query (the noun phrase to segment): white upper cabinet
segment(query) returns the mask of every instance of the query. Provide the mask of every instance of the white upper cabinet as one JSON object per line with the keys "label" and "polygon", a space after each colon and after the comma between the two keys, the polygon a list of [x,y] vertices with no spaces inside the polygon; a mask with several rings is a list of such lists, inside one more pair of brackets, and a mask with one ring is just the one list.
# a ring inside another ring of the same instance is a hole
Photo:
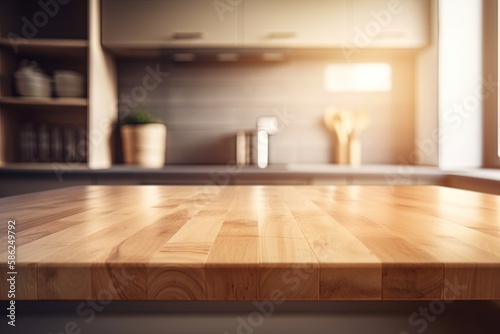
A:
{"label": "white upper cabinet", "polygon": [[416,48],[424,46],[428,43],[430,31],[430,4],[428,0],[348,0],[348,16],[349,24],[347,45],[356,48]]}
{"label": "white upper cabinet", "polygon": [[113,48],[202,48],[206,47],[277,48],[283,47],[298,48],[418,48],[427,44],[429,37],[429,0],[175,0],[103,0],[102,9],[102,40],[104,45]]}
{"label": "white upper cabinet", "polygon": [[347,23],[346,0],[245,0],[242,2],[243,8],[243,36],[240,45],[247,47],[337,47],[347,38]]}
{"label": "white upper cabinet", "polygon": [[236,8],[229,6],[225,7],[212,0],[104,0],[102,10],[102,36],[103,44],[110,47],[204,47],[237,47],[237,19]]}

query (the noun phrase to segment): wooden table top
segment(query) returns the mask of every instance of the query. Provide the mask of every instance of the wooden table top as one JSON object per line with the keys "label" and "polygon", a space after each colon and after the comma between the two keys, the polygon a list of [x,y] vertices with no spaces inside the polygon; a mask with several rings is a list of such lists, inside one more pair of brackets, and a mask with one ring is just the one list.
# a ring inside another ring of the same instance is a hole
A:
{"label": "wooden table top", "polygon": [[253,300],[257,299],[324,300],[500,299],[500,196],[434,186],[206,186],[97,186],[75,187],[0,199],[0,243],[1,299],[7,299],[7,221],[16,219],[16,299],[49,300],[88,299],[141,300]]}

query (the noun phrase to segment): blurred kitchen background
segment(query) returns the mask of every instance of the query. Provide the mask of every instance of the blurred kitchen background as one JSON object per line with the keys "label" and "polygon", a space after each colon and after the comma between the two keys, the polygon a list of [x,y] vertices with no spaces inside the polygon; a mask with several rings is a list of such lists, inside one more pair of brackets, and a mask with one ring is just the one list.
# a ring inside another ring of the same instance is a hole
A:
{"label": "blurred kitchen background", "polygon": [[[1,196],[79,184],[194,184],[215,182],[213,175],[225,174],[224,184],[440,184],[496,192],[500,181],[498,102],[498,3],[494,0],[266,0],[87,0],[67,2],[55,0],[29,1],[0,0],[0,166]],[[340,136],[335,127],[343,112],[343,126],[352,127],[354,113],[363,117],[364,125],[350,135]],[[258,149],[258,121],[271,116],[265,135],[267,142]],[[242,150],[267,156],[260,169],[254,156],[241,162]],[[166,134],[159,128],[143,133],[141,129],[157,123],[165,124]],[[237,173],[226,170],[237,165]]]}
{"label": "blurred kitchen background", "polygon": [[[167,124],[168,133],[166,162],[176,164],[224,164],[235,160],[235,133],[239,130],[255,130],[257,118],[261,116],[274,116],[278,118],[281,130],[270,138],[270,163],[280,164],[293,163],[332,163],[332,135],[327,130],[323,121],[323,115],[328,106],[333,105],[345,108],[366,110],[371,120],[371,126],[362,134],[363,150],[362,162],[370,164],[397,164],[399,155],[408,156],[413,149],[414,89],[414,57],[411,53],[399,51],[385,56],[368,57],[370,61],[389,63],[392,70],[393,88],[386,92],[329,92],[325,86],[328,65],[346,63],[342,52],[332,52],[327,56],[322,55],[306,56],[283,51],[284,60],[274,61],[258,60],[265,51],[254,52],[253,59],[234,62],[221,62],[216,60],[217,51],[203,51],[198,57],[203,59],[192,62],[174,62],[161,59],[157,61],[124,61],[118,63],[118,95],[130,95],[135,86],[140,86],[147,67],[154,68],[158,65],[170,75],[157,88],[147,92],[147,96],[140,104]],[[127,111],[127,103],[122,102],[122,109]],[[365,80],[383,80],[369,77]]]}

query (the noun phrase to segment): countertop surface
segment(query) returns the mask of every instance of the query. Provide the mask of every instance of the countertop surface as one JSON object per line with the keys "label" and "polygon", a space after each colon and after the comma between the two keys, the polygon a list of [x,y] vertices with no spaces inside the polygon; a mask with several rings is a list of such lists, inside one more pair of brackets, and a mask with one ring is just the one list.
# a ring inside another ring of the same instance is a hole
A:
{"label": "countertop surface", "polygon": [[[328,300],[500,299],[500,196],[434,186],[88,186],[62,189],[0,199],[1,239],[1,258],[6,259],[8,246],[7,222],[15,219],[16,273],[16,299],[91,299],[142,300],[253,300],[257,299]],[[2,260],[0,288],[6,292],[9,267]]]}
{"label": "countertop surface", "polygon": [[218,165],[166,165],[161,168],[147,168],[131,165],[113,165],[112,167],[104,169],[91,169],[82,164],[46,163],[38,163],[21,164],[9,164],[0,168],[0,173],[18,173],[22,174],[31,173],[53,173],[59,171],[66,171],[67,173],[91,175],[96,174],[130,175],[135,174],[212,174],[216,173],[220,174],[224,173],[235,176],[240,175],[359,175],[384,175],[388,174],[415,175],[443,176],[447,174],[436,166],[432,166],[393,165],[385,164],[370,164],[354,166],[349,165],[329,164],[272,164],[263,169],[253,165],[245,166],[239,166],[234,164]]}

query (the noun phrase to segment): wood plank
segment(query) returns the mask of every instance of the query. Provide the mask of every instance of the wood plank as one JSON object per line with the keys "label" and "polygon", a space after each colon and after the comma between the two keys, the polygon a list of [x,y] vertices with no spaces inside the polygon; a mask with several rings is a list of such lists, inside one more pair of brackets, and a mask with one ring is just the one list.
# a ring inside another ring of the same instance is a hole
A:
{"label": "wood plank", "polygon": [[[500,196],[432,186],[207,186],[83,186],[0,199],[0,231],[6,232],[8,219],[16,219],[16,243],[17,300],[75,299],[149,300],[347,300],[500,299],[500,225],[496,222],[500,216]],[[0,289],[7,290],[7,262],[0,264]],[[7,237],[0,238],[0,258],[7,256]]]}
{"label": "wood plank", "polygon": [[248,187],[236,187],[237,191],[234,195],[234,200],[226,216],[222,226],[212,247],[205,268],[205,299],[210,300],[256,300],[259,296],[259,264],[258,239],[259,235],[258,216],[257,212],[248,206],[255,193],[255,189]]}
{"label": "wood plank", "polygon": [[[393,232],[402,238],[415,244],[444,264],[445,272],[443,279],[444,288],[450,281],[462,287],[461,295],[471,295],[489,289],[489,295],[497,299],[500,295],[495,285],[491,284],[495,279],[498,273],[492,264],[500,262],[500,245],[497,238],[454,222],[448,221],[455,218],[454,214],[444,217],[448,219],[429,215],[427,208],[418,209],[409,207],[392,206],[389,211],[388,205],[375,207],[367,203],[367,215],[381,224],[390,227]],[[464,277],[457,268],[457,266],[465,266],[467,274],[481,277],[482,282]],[[442,298],[452,298],[444,289]],[[398,224],[392,224],[385,218],[390,215],[390,220],[396,220]],[[429,237],[436,233],[440,234],[438,238]]]}
{"label": "wood plank", "polygon": [[[131,216],[116,220],[114,224],[96,232],[78,241],[61,247],[59,251],[67,255],[63,257],[56,253],[51,254],[37,262],[38,298],[43,299],[83,299],[96,298],[96,290],[92,291],[93,272],[92,268],[104,262],[114,264],[110,261],[106,262],[119,245],[130,239],[142,228],[154,222],[162,216],[163,212],[159,210],[150,210]],[[135,248],[130,250],[138,253],[140,249]]]}
{"label": "wood plank", "polygon": [[[36,264],[29,264],[21,263],[16,265],[16,286],[15,290],[16,294],[16,300],[34,300],[38,299],[37,290],[37,273]],[[0,299],[5,299],[7,294],[6,292],[10,290],[10,285],[7,279],[12,277],[6,273],[11,272],[5,260],[0,263],[0,280],[0,291],[2,291],[2,296]],[[3,256],[1,257],[4,259],[7,257]]]}
{"label": "wood plank", "polygon": [[257,189],[258,200],[253,203],[257,206],[254,210],[258,211],[259,231],[259,236],[265,237],[286,238],[297,238],[302,239],[303,235],[293,216],[284,202],[283,196],[286,191],[292,189],[287,187],[262,187]]}
{"label": "wood plank", "polygon": [[93,295],[100,299],[100,295],[106,295],[108,299],[131,300],[147,300],[147,264],[152,256],[190,219],[191,210],[180,205],[169,210],[159,219],[152,224],[147,226],[114,247],[104,261],[100,263],[94,263],[92,267],[92,283]]}
{"label": "wood plank", "polygon": [[255,300],[259,299],[259,274],[258,237],[233,237],[223,236],[216,239],[210,251],[205,268],[205,300]]}
{"label": "wood plank", "polygon": [[[215,192],[209,191],[203,194],[217,194],[212,196],[203,196],[195,201],[196,206],[201,208],[199,212],[183,225],[167,243],[150,259],[147,270],[147,289],[148,299],[157,300],[204,300],[206,295],[205,288],[205,265],[211,248],[223,224],[234,197],[234,189],[208,187],[219,191]],[[198,187],[199,191],[203,191],[203,187]]]}
{"label": "wood plank", "polygon": [[219,237],[259,237],[259,226],[258,219],[259,215],[256,209],[248,205],[250,204],[257,191],[254,187],[239,187],[234,199],[234,202],[230,210],[227,215],[223,225],[219,233]]}
{"label": "wood plank", "polygon": [[319,300],[319,264],[311,248],[305,239],[291,238],[261,237],[259,241],[260,283],[260,292],[259,299],[264,300]]}
{"label": "wood plank", "polygon": [[[88,47],[88,43],[86,40],[74,39],[50,39],[36,38],[28,39],[18,46],[21,48],[42,48],[46,49],[61,48],[79,48],[84,49]],[[0,46],[11,46],[11,41],[7,38],[0,38]]]}
{"label": "wood plank", "polygon": [[[350,192],[337,194],[336,200],[325,199],[321,194],[315,193],[312,200],[338,221],[361,242],[369,248],[382,261],[382,299],[390,300],[399,299],[434,299],[442,297],[443,271],[442,264],[430,255],[406,240],[402,239],[396,234],[373,221],[364,217],[365,205],[361,205],[359,195],[355,188],[342,188]],[[346,202],[345,198],[351,198]]]}
{"label": "wood plank", "polygon": [[361,299],[365,300],[372,299],[381,299],[382,291],[382,272],[380,260],[362,243],[343,226],[295,189],[285,193],[285,201],[319,261],[320,265],[320,294],[322,300],[335,299]]}
{"label": "wood plank", "polygon": [[[0,105],[6,105],[24,107],[85,107],[89,104],[86,98],[47,98],[25,97],[2,97],[0,100]],[[78,109],[67,108],[70,111],[78,111]]]}

